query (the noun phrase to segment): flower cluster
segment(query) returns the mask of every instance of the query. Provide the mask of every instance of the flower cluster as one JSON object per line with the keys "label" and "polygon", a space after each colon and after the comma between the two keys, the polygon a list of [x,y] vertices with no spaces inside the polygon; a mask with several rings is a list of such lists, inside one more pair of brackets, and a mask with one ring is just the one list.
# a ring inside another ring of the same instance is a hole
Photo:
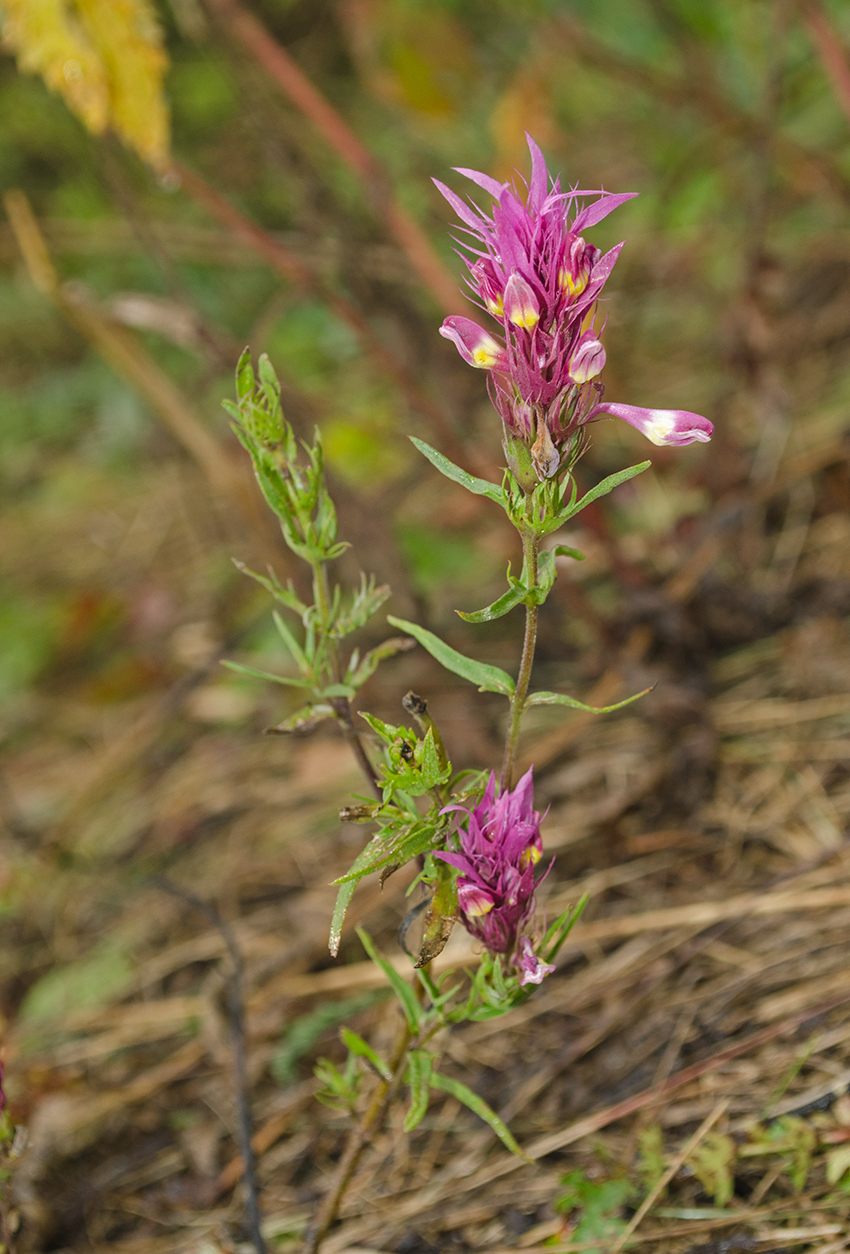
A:
{"label": "flower cluster", "polygon": [[705,417],[686,411],[649,409],[603,402],[603,386],[596,381],[607,358],[596,327],[596,303],[622,249],[621,243],[604,255],[581,234],[634,195],[574,190],[563,193],[559,179],[551,180],[540,147],[527,135],[533,169],[524,202],[513,187],[474,170],[457,169],[494,198],[490,216],[434,180],[463,223],[461,244],[468,253],[469,282],[477,303],[501,325],[502,337],[492,336],[469,318],[451,315],[440,328],[469,364],[489,371],[489,392],[505,427],[506,451],[517,441],[529,448],[537,480],[551,478],[574,460],[581,443],[574,439],[589,420],[606,413],[624,419],[657,444],[681,445],[710,439],[713,427]]}
{"label": "flower cluster", "polygon": [[534,909],[535,867],[543,854],[540,830],[541,816],[533,807],[533,777],[530,768],[514,789],[498,792],[493,772],[478,804],[471,811],[459,805],[447,806],[444,812],[459,811],[467,818],[458,820],[457,833],[461,851],[438,852],[434,855],[461,871],[457,881],[459,907],[463,925],[493,953],[511,955],[519,971],[521,984],[538,983],[553,969],[535,954],[530,938],[518,936]]}

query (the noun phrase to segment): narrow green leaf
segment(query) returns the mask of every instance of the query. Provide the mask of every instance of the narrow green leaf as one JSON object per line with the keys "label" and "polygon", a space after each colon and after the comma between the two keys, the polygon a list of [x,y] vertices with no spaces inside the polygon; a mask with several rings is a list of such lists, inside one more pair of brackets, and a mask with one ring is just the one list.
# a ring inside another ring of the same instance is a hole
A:
{"label": "narrow green leaf", "polygon": [[437,842],[437,828],[434,823],[425,821],[403,826],[400,831],[393,831],[389,840],[383,839],[380,834],[372,838],[346,873],[332,883],[341,884],[359,880],[392,862],[401,864],[431,849]]}
{"label": "narrow green leaf", "polygon": [[551,550],[555,556],[567,556],[572,558],[577,561],[582,561],[586,560],[586,555],[579,550],[563,544],[558,544]]}
{"label": "narrow green leaf", "polygon": [[478,611],[469,613],[456,611],[459,616],[466,621],[474,623],[488,622],[502,617],[522,602],[528,594],[528,590],[521,583],[517,582],[490,605]]}
{"label": "narrow green leaf", "polygon": [[459,653],[429,631],[415,624],[388,615],[386,620],[394,626],[412,635],[439,662],[447,669],[477,685],[480,691],[493,691],[511,698],[514,691],[514,680],[501,668],[478,662]]}
{"label": "narrow green leaf", "polygon": [[555,519],[547,529],[551,533],[583,510],[587,505],[609,493],[617,487],[641,473],[650,467],[652,461],[648,460],[639,464],[615,473],[607,477],[587,492],[577,501],[572,502],[570,506]]}
{"label": "narrow green leaf", "polygon": [[308,704],[300,709],[279,724],[264,729],[264,734],[281,734],[296,733],[305,734],[311,731],[323,721],[335,716],[335,712],[331,706],[323,704]]}
{"label": "narrow green leaf", "polygon": [[412,443],[431,463],[444,476],[457,483],[476,495],[484,495],[504,506],[504,494],[501,487],[488,481],[476,477],[458,467],[442,454],[423,441],[414,437],[410,437]]}
{"label": "narrow green leaf", "polygon": [[525,708],[542,705],[563,705],[572,708],[596,714],[603,714],[620,709],[632,703],[652,690],[648,688],[620,702],[604,707],[594,707],[581,702],[567,695],[550,692],[539,692],[531,694],[525,702]]}
{"label": "narrow green leaf", "polygon": [[404,1131],[408,1133],[414,1130],[428,1110],[430,1085],[433,1065],[433,1056],[426,1050],[414,1050],[409,1053],[405,1078],[410,1089],[411,1101],[404,1123]]}
{"label": "narrow green leaf", "polygon": [[357,885],[357,879],[341,884],[338,892],[332,917],[329,939],[329,949],[332,956],[337,956],[341,939],[341,933],[346,913]]}
{"label": "narrow green leaf", "polygon": [[271,567],[268,568],[269,574],[265,576],[248,568],[246,564],[234,558],[233,563],[240,572],[252,578],[262,586],[276,599],[300,615],[306,613],[307,607],[300,599],[295,592],[291,580],[286,588],[281,584]]}
{"label": "narrow green leaf", "polygon": [[533,1161],[521,1148],[505,1124],[486,1102],[465,1085],[451,1078],[438,1073],[432,1073],[430,1080],[431,1087],[448,1093],[470,1109],[490,1127],[510,1151],[528,1163]]}
{"label": "narrow green leaf", "polygon": [[323,698],[333,699],[334,698],[346,698],[351,699],[356,695],[355,690],[351,685],[336,683],[327,686],[321,689],[317,689],[317,695]]}
{"label": "narrow green leaf", "polygon": [[412,988],[390,963],[379,955],[366,931],[358,926],[357,933],[368,955],[382,970],[391,984],[402,1005],[409,1026],[413,1032],[417,1030],[422,1020],[422,1009]]}
{"label": "narrow green leaf", "polygon": [[346,678],[353,688],[357,689],[363,685],[382,661],[415,646],[408,637],[392,637],[374,648],[368,651],[360,662],[353,653],[350,661]]}
{"label": "narrow green leaf", "polygon": [[356,1033],[344,1026],[340,1032],[342,1041],[351,1052],[357,1056],[367,1059],[384,1080],[388,1081],[392,1080],[392,1072],[387,1064],[365,1040]]}
{"label": "narrow green leaf", "polygon": [[251,361],[251,352],[250,347],[246,347],[242,352],[239,358],[236,369],[236,386],[237,396],[241,400],[250,396],[254,387],[254,374]]}
{"label": "narrow green leaf", "polygon": [[569,934],[579,920],[589,900],[589,894],[584,894],[574,907],[570,907],[561,914],[548,929],[539,947],[539,952],[544,961],[548,963],[553,962]]}
{"label": "narrow green leaf", "polygon": [[289,686],[311,688],[312,684],[309,680],[292,677],[276,675],[263,671],[229,660],[224,660],[221,664],[229,669],[249,676]]}
{"label": "narrow green leaf", "polygon": [[294,635],[290,630],[280,614],[276,611],[272,611],[272,617],[278,631],[293,659],[305,677],[310,676],[311,666],[301,646]]}

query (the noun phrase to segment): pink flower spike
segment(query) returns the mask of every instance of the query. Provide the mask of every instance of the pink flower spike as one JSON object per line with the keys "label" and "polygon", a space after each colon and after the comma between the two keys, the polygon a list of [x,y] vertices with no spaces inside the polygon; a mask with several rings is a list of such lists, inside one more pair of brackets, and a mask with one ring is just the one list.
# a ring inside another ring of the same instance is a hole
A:
{"label": "pink flower spike", "polygon": [[454,342],[462,358],[475,367],[485,369],[507,369],[507,354],[502,345],[474,322],[470,319],[459,316],[449,316],[440,327],[440,335]]}
{"label": "pink flower spike", "polygon": [[604,367],[606,360],[606,354],[603,346],[591,331],[580,341],[576,351],[570,359],[569,368],[570,378],[577,384],[581,385],[597,377]]}
{"label": "pink flower spike", "polygon": [[642,408],[623,404],[603,402],[592,411],[591,418],[603,412],[622,419],[634,427],[653,443],[659,446],[682,446],[695,442],[708,442],[713,434],[713,424],[703,416],[689,411],[653,409]]}
{"label": "pink flower spike", "polygon": [[519,942],[518,951],[515,961],[520,973],[519,982],[522,987],[531,984],[539,985],[545,977],[556,970],[554,965],[545,963],[534,951],[530,938],[524,935]]}
{"label": "pink flower spike", "polygon": [[509,321],[519,327],[530,330],[534,328],[540,319],[540,305],[529,283],[514,271],[508,280],[504,294],[504,312]]}

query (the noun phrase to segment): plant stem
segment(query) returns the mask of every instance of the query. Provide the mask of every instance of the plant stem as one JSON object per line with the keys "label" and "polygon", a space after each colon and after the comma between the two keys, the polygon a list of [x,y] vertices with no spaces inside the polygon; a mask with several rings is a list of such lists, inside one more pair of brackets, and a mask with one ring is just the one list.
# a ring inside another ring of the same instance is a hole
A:
{"label": "plant stem", "polygon": [[423,1034],[417,1037],[406,1022],[400,1028],[389,1061],[392,1074],[389,1080],[381,1078],[374,1089],[371,1099],[358,1124],[350,1133],[342,1156],[338,1164],[333,1184],[324,1199],[313,1223],[306,1232],[303,1254],[317,1254],[326,1234],[336,1218],[342,1201],[363,1153],[380,1127],[387,1108],[394,1097],[403,1078],[406,1067],[408,1054],[413,1047],[420,1049],[443,1024],[435,1023]]}
{"label": "plant stem", "polygon": [[[502,791],[511,787],[521,721],[530,680],[536,644],[539,605],[535,602],[526,602],[526,623],[521,661],[515,689],[511,702],[510,714],[500,781]],[[536,589],[538,578],[538,553],[540,537],[528,528],[522,532],[526,583],[528,589]]]}
{"label": "plant stem", "polygon": [[383,797],[383,792],[374,768],[366,752],[361,736],[354,727],[351,708],[348,698],[334,698],[330,703],[334,708],[339,724],[357,762],[374,796],[380,801]]}
{"label": "plant stem", "polygon": [[[331,682],[339,683],[341,678],[337,644],[330,634],[330,613],[331,599],[325,562],[311,562],[313,573],[314,602],[319,612],[320,630],[327,649],[327,670]],[[357,762],[374,796],[380,800],[384,796],[375,770],[367,754],[361,738],[354,725],[349,698],[339,697],[331,700],[339,724]]]}

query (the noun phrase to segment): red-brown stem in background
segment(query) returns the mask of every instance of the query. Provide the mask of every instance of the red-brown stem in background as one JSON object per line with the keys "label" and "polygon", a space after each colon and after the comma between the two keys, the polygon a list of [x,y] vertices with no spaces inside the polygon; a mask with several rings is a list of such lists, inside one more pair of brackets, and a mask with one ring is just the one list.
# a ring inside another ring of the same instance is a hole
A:
{"label": "red-brown stem in background", "polygon": [[826,74],[831,83],[839,104],[850,124],[850,57],[838,34],[818,0],[802,0],[803,16],[816,51]]}
{"label": "red-brown stem in background", "polygon": [[256,16],[244,9],[238,0],[208,0],[209,5],[225,23],[227,28],[256,59],[297,108],[310,119],[327,141],[362,180],[369,200],[375,210],[384,220],[414,269],[444,312],[451,313],[457,309],[459,296],[458,283],[447,270],[422,229],[393,194],[384,171],[354,132],[288,53],[273,37]]}
{"label": "red-brown stem in background", "polygon": [[175,159],[171,166],[180,180],[182,189],[202,206],[220,223],[267,261],[282,277],[316,294],[352,329],[364,351],[401,389],[407,401],[428,423],[446,452],[456,460],[470,460],[470,451],[462,446],[450,427],[446,416],[424,391],[407,370],[377,338],[365,318],[345,297],[329,288],[305,263],[270,233],[250,218],[212,187],[194,170]]}

